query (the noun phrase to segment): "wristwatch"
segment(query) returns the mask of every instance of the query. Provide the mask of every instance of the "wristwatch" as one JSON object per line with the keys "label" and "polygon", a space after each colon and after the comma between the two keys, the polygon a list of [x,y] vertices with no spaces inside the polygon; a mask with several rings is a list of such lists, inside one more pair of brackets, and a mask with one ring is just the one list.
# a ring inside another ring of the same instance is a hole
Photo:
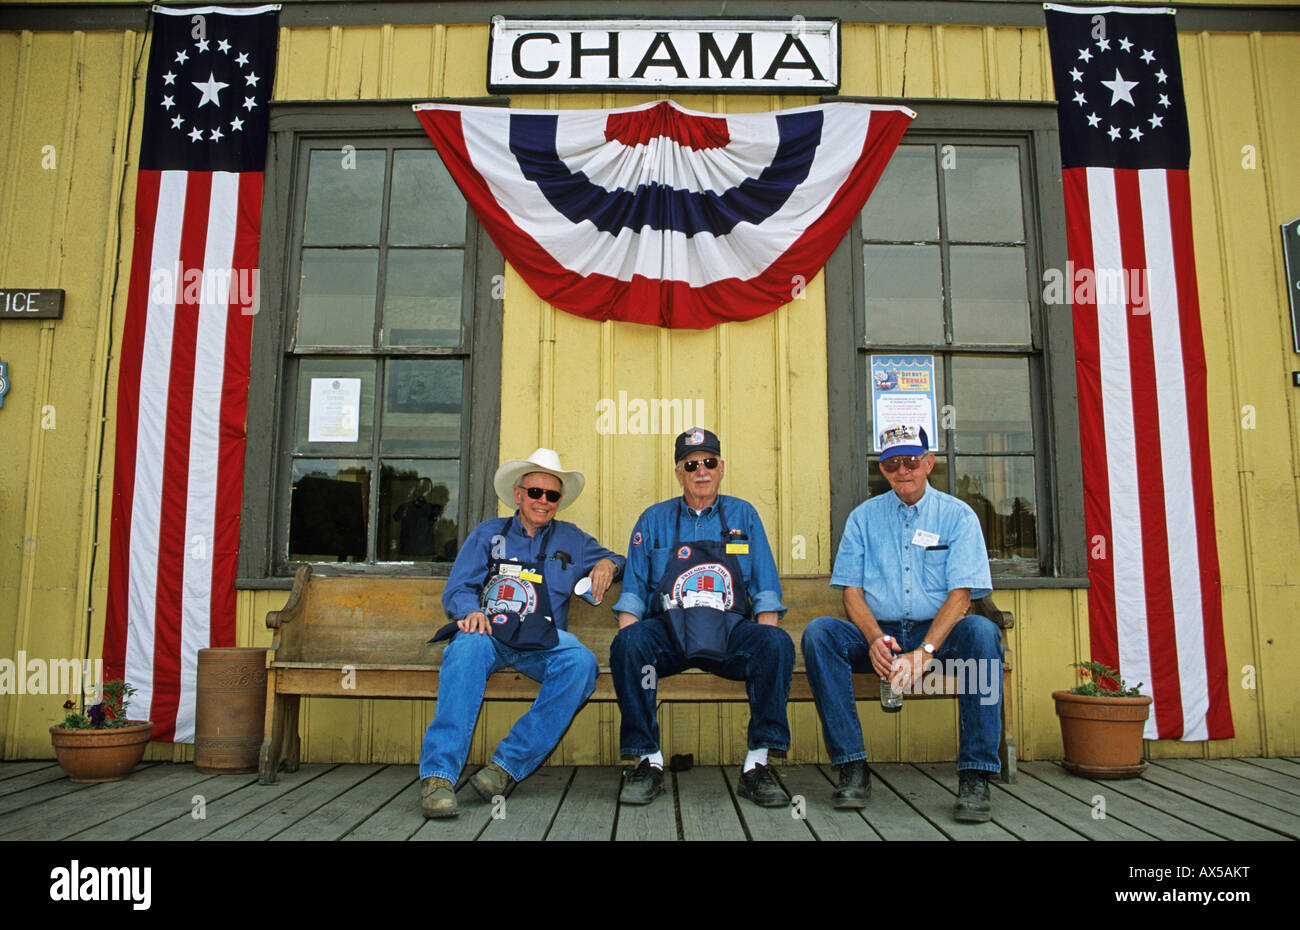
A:
{"label": "wristwatch", "polygon": [[923,642],[920,647],[928,656],[933,656],[935,652],[935,646],[928,642]]}

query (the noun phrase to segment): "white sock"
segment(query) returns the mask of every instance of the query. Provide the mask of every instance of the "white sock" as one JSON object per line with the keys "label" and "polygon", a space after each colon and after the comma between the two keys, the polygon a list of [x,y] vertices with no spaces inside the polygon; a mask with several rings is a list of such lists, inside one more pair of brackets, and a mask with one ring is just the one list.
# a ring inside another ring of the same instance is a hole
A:
{"label": "white sock", "polygon": [[768,760],[768,748],[748,750],[742,771],[747,772],[759,765],[766,765]]}
{"label": "white sock", "polygon": [[651,754],[641,756],[638,764],[642,761],[648,760],[652,766],[661,770],[664,768],[663,756],[661,751],[657,751]]}

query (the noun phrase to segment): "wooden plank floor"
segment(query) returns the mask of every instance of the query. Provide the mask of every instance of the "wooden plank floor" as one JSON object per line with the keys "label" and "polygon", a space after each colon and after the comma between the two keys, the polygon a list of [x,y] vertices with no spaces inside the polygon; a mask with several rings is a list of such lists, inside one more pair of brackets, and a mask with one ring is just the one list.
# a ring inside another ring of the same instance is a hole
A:
{"label": "wooden plank floor", "polygon": [[1099,781],[1075,778],[1054,762],[1022,762],[1016,785],[993,782],[993,820],[984,824],[958,824],[950,817],[957,779],[953,763],[873,765],[872,797],[864,811],[834,810],[829,802],[836,774],[828,765],[778,766],[777,773],[794,800],[789,808],[761,809],[737,795],[738,768],[707,766],[665,775],[665,795],[644,807],[620,806],[616,801],[624,775],[619,767],[543,767],[497,805],[481,803],[465,781],[459,788],[460,816],[450,820],[424,820],[419,811],[418,771],[411,765],[306,764],[271,787],[258,785],[256,775],[206,775],[190,765],[144,764],[122,783],[73,785],[54,762],[0,762],[0,840],[518,840],[860,840],[1300,840],[1300,761],[1285,759],[1175,760],[1154,761],[1139,780]]}

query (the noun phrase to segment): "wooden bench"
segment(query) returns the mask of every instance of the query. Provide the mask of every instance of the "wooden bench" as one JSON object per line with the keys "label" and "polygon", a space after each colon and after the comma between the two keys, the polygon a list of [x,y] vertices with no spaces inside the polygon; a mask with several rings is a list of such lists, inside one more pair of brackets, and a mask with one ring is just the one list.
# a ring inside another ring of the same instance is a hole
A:
{"label": "wooden bench", "polygon": [[[301,696],[384,698],[437,698],[442,643],[430,645],[426,642],[445,621],[441,600],[444,578],[314,575],[309,565],[299,567],[286,606],[267,615],[266,624],[275,633],[267,658],[267,700],[265,734],[260,757],[260,782],[273,784],[282,765],[289,771],[297,770],[300,752],[298,713]],[[796,646],[796,664],[789,695],[791,701],[813,701],[799,646],[805,626],[820,615],[843,616],[841,592],[829,586],[827,576],[784,576],[783,599],[789,609],[781,624]],[[616,701],[608,660],[617,625],[610,608],[619,595],[615,585],[598,608],[572,597],[567,628],[595,653],[601,668],[591,701]],[[657,694],[660,701],[748,702],[744,682],[726,680],[697,669],[660,680]],[[533,700],[539,684],[510,668],[490,676],[484,698],[499,700]],[[1004,699],[1001,756],[1003,781],[1015,781],[1016,746],[1007,729]],[[989,597],[974,603],[971,611],[991,618],[1005,631],[1013,626],[1012,614],[998,610]],[[870,673],[854,675],[855,694],[862,700],[878,698],[879,678]],[[906,700],[956,697],[956,681],[948,680],[942,694],[909,694]],[[1008,650],[1004,673],[1012,666]]]}

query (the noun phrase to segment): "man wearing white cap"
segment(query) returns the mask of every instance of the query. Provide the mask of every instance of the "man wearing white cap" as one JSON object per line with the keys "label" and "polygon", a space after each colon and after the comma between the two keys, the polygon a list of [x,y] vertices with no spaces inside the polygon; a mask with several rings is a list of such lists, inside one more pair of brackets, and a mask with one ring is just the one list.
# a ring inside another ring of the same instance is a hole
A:
{"label": "man wearing white cap", "polygon": [[995,701],[971,688],[959,695],[958,794],[953,817],[962,822],[988,821],[991,814],[987,777],[1000,771],[1002,648],[999,627],[985,617],[968,613],[972,601],[992,593],[988,557],[978,517],[964,501],[929,486],[927,479],[935,464],[924,428],[903,425],[886,429],[881,435],[880,469],[893,490],[868,499],[849,515],[835,560],[830,585],[841,588],[848,619],[821,617],[806,626],[801,647],[832,763],[839,768],[839,784],[832,796],[837,808],[864,808],[870,793],[870,778],[852,684],[852,673],[871,670],[906,687],[933,659],[987,662],[990,674],[978,678],[996,682]]}
{"label": "man wearing white cap", "polygon": [[471,786],[487,802],[528,776],[547,757],[594,688],[598,668],[594,654],[567,631],[568,600],[578,581],[590,577],[590,598],[597,602],[622,572],[625,560],[573,524],[553,519],[556,512],[574,503],[586,482],[581,472],[564,470],[555,451],[539,447],[527,459],[508,461],[495,472],[494,487],[503,504],[516,507],[513,517],[486,519],[469,534],[453,565],[441,602],[451,622],[434,638],[453,637],[443,652],[436,712],[423,741],[420,764],[422,813],[427,817],[449,817],[458,813],[454,788],[463,768],[489,674],[509,666],[541,683],[538,698],[497,747],[490,763],[471,778]]}

